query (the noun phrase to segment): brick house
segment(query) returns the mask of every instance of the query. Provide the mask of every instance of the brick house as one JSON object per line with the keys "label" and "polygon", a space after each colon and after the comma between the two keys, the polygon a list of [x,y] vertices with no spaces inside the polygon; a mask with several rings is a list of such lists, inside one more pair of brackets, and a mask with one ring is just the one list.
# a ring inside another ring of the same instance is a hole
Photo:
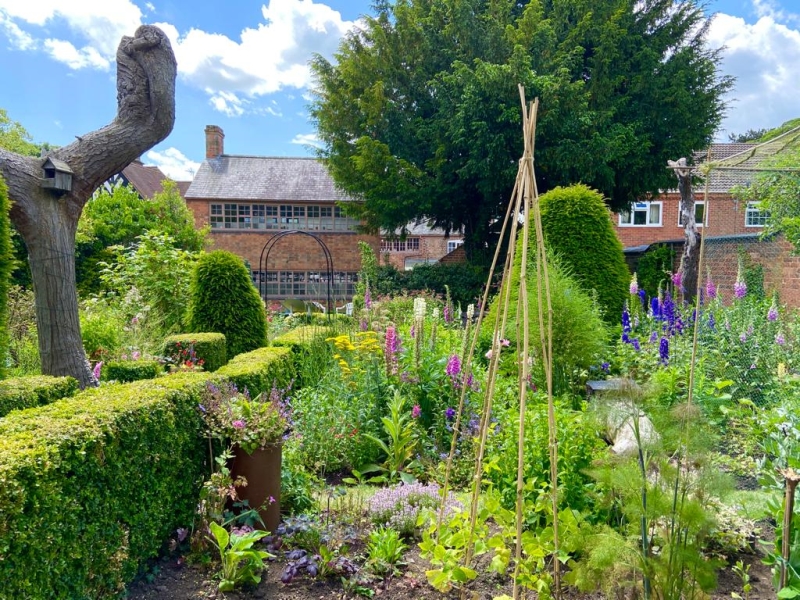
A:
{"label": "brick house", "polygon": [[[739,253],[744,252],[749,258],[749,263],[763,269],[766,291],[778,290],[781,301],[791,306],[800,307],[800,258],[791,254],[792,246],[780,236],[768,239],[761,236],[768,217],[756,204],[737,200],[731,193],[734,187],[748,185],[755,173],[751,171],[720,170],[710,172],[708,205],[704,202],[705,182],[694,183],[695,217],[699,232],[705,237],[705,263],[721,290],[728,290],[728,298],[737,274]],[[680,196],[676,190],[671,190],[654,198],[634,203],[629,211],[612,214],[612,221],[631,264],[653,244],[666,243],[672,246],[679,261],[684,237],[679,210]],[[745,157],[754,145],[738,143],[719,143],[711,145],[711,159],[717,161],[735,156]],[[741,161],[740,166],[756,166],[761,159],[755,156]],[[706,153],[700,153],[696,158],[705,159]]]}
{"label": "brick house", "polygon": [[192,211],[198,228],[209,224],[213,248],[226,250],[241,256],[249,265],[254,282],[264,295],[271,299],[322,300],[327,296],[328,279],[325,247],[329,252],[333,270],[332,292],[335,302],[341,303],[352,296],[361,265],[358,241],[367,242],[378,255],[379,237],[357,233],[358,222],[344,215],[341,204],[354,200],[338,190],[322,164],[314,158],[287,158],[229,155],[224,152],[224,133],[219,126],[206,126],[206,157],[185,194],[187,205]]}
{"label": "brick house", "polygon": [[[143,200],[153,199],[154,194],[162,191],[163,181],[170,179],[156,166],[143,164],[140,159],[136,159],[119,173],[111,177],[103,184],[103,188],[110,193],[117,187],[128,185],[135,190]],[[183,197],[191,182],[183,181],[176,183],[180,192]]]}
{"label": "brick house", "polygon": [[462,246],[464,242],[463,237],[460,233],[454,233],[446,237],[443,229],[431,227],[426,222],[408,224],[406,236],[402,239],[397,235],[384,234],[381,238],[381,263],[389,264],[400,270],[409,270],[418,264],[427,264],[439,262],[443,258]]}

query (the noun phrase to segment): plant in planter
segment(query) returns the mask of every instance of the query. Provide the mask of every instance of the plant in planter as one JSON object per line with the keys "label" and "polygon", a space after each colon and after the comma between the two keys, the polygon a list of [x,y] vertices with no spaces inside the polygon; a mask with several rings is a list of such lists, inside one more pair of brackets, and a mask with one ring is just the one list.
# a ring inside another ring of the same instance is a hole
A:
{"label": "plant in planter", "polygon": [[230,445],[233,455],[231,470],[234,480],[245,479],[246,485],[239,491],[239,496],[259,512],[267,530],[274,532],[280,521],[281,447],[288,425],[288,416],[283,400],[283,391],[274,386],[269,395],[260,394],[252,399],[247,390],[241,391],[232,383],[215,384],[209,383],[204,392],[199,408],[204,418],[209,438],[219,440]]}

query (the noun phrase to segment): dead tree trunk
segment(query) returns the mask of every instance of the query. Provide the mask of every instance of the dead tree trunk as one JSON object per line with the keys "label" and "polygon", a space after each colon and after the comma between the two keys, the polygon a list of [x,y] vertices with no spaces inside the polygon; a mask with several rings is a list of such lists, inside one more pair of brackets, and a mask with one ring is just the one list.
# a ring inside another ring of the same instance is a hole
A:
{"label": "dead tree trunk", "polygon": [[692,168],[688,166],[685,157],[675,161],[668,161],[669,167],[673,169],[678,180],[678,188],[680,195],[680,208],[681,222],[684,228],[684,246],[679,268],[682,278],[682,290],[684,301],[692,303],[696,294],[698,278],[699,258],[699,236],[695,216],[695,203],[692,191]]}
{"label": "dead tree trunk", "polygon": [[42,187],[43,160],[19,155],[0,149],[0,172],[8,184],[9,196],[13,203],[10,217],[28,247],[35,297],[39,347],[44,375],[73,375],[83,387],[95,384],[82,344],[78,314],[74,248],[77,224],[85,203],[98,186],[169,135],[174,124],[176,63],[170,43],[162,31],[152,26],[141,26],[132,37],[122,37],[117,53],[117,115],[111,123],[100,129],[77,138],[75,142],[51,152],[50,156],[66,163],[72,171],[71,191],[60,193]]}

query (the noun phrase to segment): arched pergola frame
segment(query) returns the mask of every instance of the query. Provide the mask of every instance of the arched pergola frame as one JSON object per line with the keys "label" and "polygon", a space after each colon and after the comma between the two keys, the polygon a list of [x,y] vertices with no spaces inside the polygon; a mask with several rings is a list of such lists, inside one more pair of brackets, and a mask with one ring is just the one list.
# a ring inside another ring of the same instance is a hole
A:
{"label": "arched pergola frame", "polygon": [[259,291],[261,296],[267,305],[268,298],[266,276],[268,262],[270,254],[274,248],[275,244],[286,237],[293,235],[301,235],[306,236],[315,240],[321,249],[324,255],[326,264],[325,271],[327,275],[326,298],[326,312],[329,319],[334,309],[333,298],[333,281],[334,275],[332,254],[323,240],[318,236],[309,232],[297,230],[287,230],[279,233],[268,240],[262,249],[259,261]]}

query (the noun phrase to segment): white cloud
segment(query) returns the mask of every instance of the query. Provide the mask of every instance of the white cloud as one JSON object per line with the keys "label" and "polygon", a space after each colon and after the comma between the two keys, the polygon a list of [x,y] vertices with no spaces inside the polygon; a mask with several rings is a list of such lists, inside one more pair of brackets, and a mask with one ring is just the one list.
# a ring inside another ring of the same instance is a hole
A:
{"label": "white cloud", "polygon": [[292,144],[294,144],[306,146],[310,146],[316,148],[322,148],[323,144],[316,134],[297,134],[291,141]]}
{"label": "white cloud", "polygon": [[[779,22],[772,16],[767,15],[760,17],[756,23],[747,23],[744,19],[726,14],[718,14],[712,23],[708,37],[711,47],[724,47],[721,72],[736,77],[735,89],[726,98],[730,100],[728,114],[723,123],[724,132],[721,137],[727,139],[727,133],[742,133],[749,129],[771,128],[798,116],[796,98],[800,96],[800,79],[797,66],[800,62],[800,30]],[[764,11],[768,10],[768,2],[754,0],[754,6]]]}
{"label": "white cloud", "polygon": [[176,181],[188,181],[193,179],[194,175],[200,166],[200,163],[191,160],[176,148],[170,147],[162,152],[152,150],[146,153],[147,164],[153,164],[159,167],[167,176]]}
{"label": "white cloud", "polygon": [[15,23],[8,18],[0,10],[0,26],[6,33],[14,48],[22,50],[31,50],[36,48],[36,42],[33,37],[23,30]]}
{"label": "white cloud", "polygon": [[232,108],[230,100],[220,96],[221,92],[235,94],[240,100],[243,95],[251,98],[270,94],[286,88],[306,88],[311,82],[311,74],[307,63],[315,52],[330,57],[336,49],[341,38],[355,23],[343,20],[340,13],[323,4],[308,0],[269,0],[268,4],[262,7],[263,23],[243,30],[238,41],[223,35],[193,29],[181,36],[172,24],[158,23],[170,39],[175,51],[180,75],[188,82],[212,93],[212,103],[227,115]]}
{"label": "white cloud", "polygon": [[99,54],[95,48],[88,46],[78,49],[71,43],[64,40],[48,39],[44,41],[44,47],[49,54],[55,59],[66,64],[73,69],[80,69],[86,67],[91,67],[106,70],[110,65],[110,61]]}
{"label": "white cloud", "polygon": [[[315,52],[328,57],[337,49],[341,36],[356,23],[343,20],[341,14],[325,4],[311,0],[268,0],[262,7],[262,21],[242,30],[237,40],[221,34],[194,29],[181,33],[171,23],[157,23],[169,37],[176,55],[180,77],[190,84],[207,92],[212,106],[226,115],[237,116],[247,111],[279,115],[273,107],[260,108],[246,101],[288,88],[306,89],[312,81],[308,62]],[[0,0],[0,32],[4,31],[14,46],[21,50],[43,49],[52,57],[73,69],[92,68],[105,70],[112,67],[121,36],[133,34],[142,21],[142,10],[131,0]],[[73,35],[66,39],[55,39],[51,34],[37,40],[35,27],[46,29],[53,24],[66,24]],[[144,9],[152,13],[156,6],[147,1]]]}
{"label": "white cloud", "polygon": [[[64,21],[76,37],[72,41],[48,39],[49,46],[45,45],[52,57],[63,62],[73,68],[82,68],[86,66],[105,68],[114,58],[120,39],[123,35],[132,35],[141,22],[142,12],[131,0],[81,0],[77,2],[66,2],[62,0],[0,0],[0,17],[16,23],[18,28],[20,23],[46,28],[53,21]],[[77,51],[74,43],[78,40],[85,46]],[[65,44],[72,46],[75,52],[69,50]]]}

